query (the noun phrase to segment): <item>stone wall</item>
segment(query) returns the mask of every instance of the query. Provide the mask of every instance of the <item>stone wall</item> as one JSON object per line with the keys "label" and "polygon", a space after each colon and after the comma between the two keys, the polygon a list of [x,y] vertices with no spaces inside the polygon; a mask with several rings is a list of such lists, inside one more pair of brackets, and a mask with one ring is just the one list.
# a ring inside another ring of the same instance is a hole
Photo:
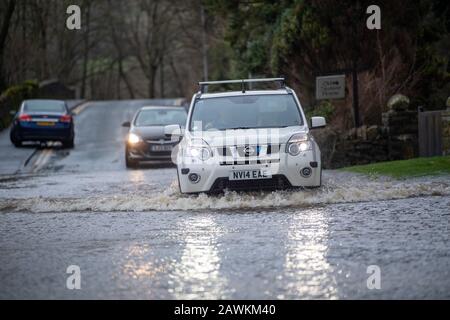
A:
{"label": "stone wall", "polygon": [[411,110],[409,106],[409,101],[405,96],[397,95],[392,98],[388,104],[389,111],[382,114],[382,126],[363,126],[344,133],[339,133],[330,128],[314,131],[312,133],[321,148],[323,163],[323,167],[331,169],[354,165],[385,161],[408,159],[418,156],[418,120],[417,110]]}
{"label": "stone wall", "polygon": [[418,112],[409,110],[391,110],[382,114],[382,120],[383,124],[382,128],[384,137],[387,139],[388,145],[388,160],[398,160],[409,159],[418,156]]}

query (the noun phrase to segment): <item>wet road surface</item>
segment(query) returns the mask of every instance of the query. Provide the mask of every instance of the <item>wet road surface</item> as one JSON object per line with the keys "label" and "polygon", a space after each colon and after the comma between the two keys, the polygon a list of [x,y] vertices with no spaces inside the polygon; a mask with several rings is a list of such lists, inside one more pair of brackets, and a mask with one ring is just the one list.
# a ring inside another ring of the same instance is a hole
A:
{"label": "wet road surface", "polygon": [[[205,299],[222,298],[241,299],[450,298],[450,180],[448,176],[400,181],[377,178],[368,178],[335,171],[325,172],[323,189],[241,193],[230,192],[217,196],[186,196],[178,194],[175,168],[169,167],[126,170],[124,162],[124,141],[127,129],[121,127],[141,105],[164,104],[171,101],[90,102],[76,117],[76,146],[74,150],[64,150],[57,147],[34,150],[34,148],[15,149],[0,136],[0,298],[72,298]],[[66,285],[68,265],[79,265],[81,272],[81,290],[67,290]],[[381,273],[381,290],[368,290],[367,285],[367,268],[370,264],[379,266]],[[26,166],[20,160],[31,152],[35,152]]]}

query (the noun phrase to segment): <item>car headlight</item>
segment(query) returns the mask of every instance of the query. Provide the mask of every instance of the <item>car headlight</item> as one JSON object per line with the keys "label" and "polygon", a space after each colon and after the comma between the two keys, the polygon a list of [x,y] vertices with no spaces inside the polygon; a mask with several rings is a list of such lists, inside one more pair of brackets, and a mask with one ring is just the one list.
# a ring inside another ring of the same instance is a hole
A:
{"label": "car headlight", "polygon": [[296,134],[291,137],[286,146],[286,152],[293,156],[297,156],[298,155],[302,152],[304,152],[312,149],[311,141],[310,140],[308,134]]}
{"label": "car headlight", "polygon": [[212,156],[212,151],[208,144],[203,140],[201,139],[194,139],[196,140],[191,140],[186,149],[186,152],[188,156],[196,158],[200,160],[205,161],[211,158]]}
{"label": "car headlight", "polygon": [[139,136],[133,133],[130,133],[128,136],[128,143],[131,144],[136,144],[142,141],[142,138]]}

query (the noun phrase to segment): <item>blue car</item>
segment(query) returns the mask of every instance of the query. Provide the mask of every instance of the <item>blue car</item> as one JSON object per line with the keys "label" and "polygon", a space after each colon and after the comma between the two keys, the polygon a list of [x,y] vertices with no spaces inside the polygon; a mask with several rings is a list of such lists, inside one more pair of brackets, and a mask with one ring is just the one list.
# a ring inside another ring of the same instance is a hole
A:
{"label": "blue car", "polygon": [[54,100],[25,100],[14,118],[10,133],[10,137],[11,141],[16,147],[20,147],[24,141],[35,141],[43,143],[50,141],[56,141],[61,142],[64,148],[74,148],[74,124],[72,115],[64,101]]}

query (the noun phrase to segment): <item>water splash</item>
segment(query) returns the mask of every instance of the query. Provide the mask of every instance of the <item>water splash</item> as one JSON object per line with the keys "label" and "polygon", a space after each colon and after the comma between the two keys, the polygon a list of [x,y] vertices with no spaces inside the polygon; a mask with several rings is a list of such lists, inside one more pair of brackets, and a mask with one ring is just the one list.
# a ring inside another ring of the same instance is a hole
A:
{"label": "water splash", "polygon": [[232,210],[237,209],[250,210],[266,208],[310,207],[336,203],[346,203],[401,199],[414,197],[450,195],[450,183],[448,179],[427,181],[374,181],[354,177],[346,181],[341,181],[329,179],[321,189],[308,190],[308,189],[265,192],[237,192],[227,191],[221,195],[181,195],[175,180],[170,187],[164,191],[151,194],[135,192],[87,197],[69,198],[55,198],[37,197],[21,199],[0,199],[0,212],[31,212],[35,213],[52,212],[110,212],[177,211]]}

